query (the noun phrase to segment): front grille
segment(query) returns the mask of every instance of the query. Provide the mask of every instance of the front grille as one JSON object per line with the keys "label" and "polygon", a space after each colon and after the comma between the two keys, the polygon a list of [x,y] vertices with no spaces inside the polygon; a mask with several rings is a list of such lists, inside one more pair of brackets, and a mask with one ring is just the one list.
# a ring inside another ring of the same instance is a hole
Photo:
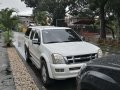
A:
{"label": "front grille", "polygon": [[81,55],[71,56],[67,56],[66,59],[66,64],[73,64],[86,62],[91,60],[97,58],[97,54],[95,53],[91,54]]}

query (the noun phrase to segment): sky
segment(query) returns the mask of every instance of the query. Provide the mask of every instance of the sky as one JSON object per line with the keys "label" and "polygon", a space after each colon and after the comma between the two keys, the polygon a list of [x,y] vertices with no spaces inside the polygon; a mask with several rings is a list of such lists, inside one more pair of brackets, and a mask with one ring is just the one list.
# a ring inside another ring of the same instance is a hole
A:
{"label": "sky", "polygon": [[17,9],[18,12],[19,10],[18,14],[21,15],[28,15],[32,14],[32,8],[26,7],[26,6],[23,1],[22,3],[21,0],[0,0],[0,10],[6,8],[13,8]]}

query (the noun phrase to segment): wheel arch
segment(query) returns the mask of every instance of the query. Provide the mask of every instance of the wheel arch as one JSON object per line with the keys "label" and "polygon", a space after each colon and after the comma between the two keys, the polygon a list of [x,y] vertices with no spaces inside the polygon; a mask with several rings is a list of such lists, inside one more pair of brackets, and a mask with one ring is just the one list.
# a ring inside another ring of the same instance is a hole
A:
{"label": "wheel arch", "polygon": [[29,47],[25,44],[24,43],[24,48],[25,50],[29,50]]}
{"label": "wheel arch", "polygon": [[40,57],[40,67],[41,69],[41,65],[43,61],[45,62],[47,66],[48,72],[50,78],[53,78],[52,72],[49,60],[47,56],[43,55]]}

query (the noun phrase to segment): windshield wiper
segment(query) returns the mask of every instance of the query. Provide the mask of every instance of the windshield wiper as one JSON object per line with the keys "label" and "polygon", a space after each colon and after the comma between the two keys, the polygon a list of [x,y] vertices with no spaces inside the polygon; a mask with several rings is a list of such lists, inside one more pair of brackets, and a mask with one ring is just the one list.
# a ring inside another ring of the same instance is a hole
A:
{"label": "windshield wiper", "polygon": [[53,41],[49,42],[45,42],[46,44],[51,43],[58,43],[69,42],[80,42],[78,41]]}
{"label": "windshield wiper", "polygon": [[78,41],[62,41],[65,42],[80,42]]}
{"label": "windshield wiper", "polygon": [[62,43],[59,41],[52,41],[50,42],[45,42],[48,43]]}
{"label": "windshield wiper", "polygon": [[64,42],[72,42],[70,41],[61,41]]}

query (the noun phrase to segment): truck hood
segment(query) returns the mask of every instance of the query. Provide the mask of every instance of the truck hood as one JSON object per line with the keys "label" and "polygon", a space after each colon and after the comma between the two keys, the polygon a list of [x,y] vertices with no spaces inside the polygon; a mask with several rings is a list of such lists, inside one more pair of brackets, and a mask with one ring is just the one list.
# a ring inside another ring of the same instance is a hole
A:
{"label": "truck hood", "polygon": [[98,47],[92,44],[82,41],[80,42],[72,42],[58,43],[45,44],[45,47],[49,49],[51,53],[56,53],[60,54],[64,56],[75,55],[80,55],[93,53],[97,53],[99,49]]}

